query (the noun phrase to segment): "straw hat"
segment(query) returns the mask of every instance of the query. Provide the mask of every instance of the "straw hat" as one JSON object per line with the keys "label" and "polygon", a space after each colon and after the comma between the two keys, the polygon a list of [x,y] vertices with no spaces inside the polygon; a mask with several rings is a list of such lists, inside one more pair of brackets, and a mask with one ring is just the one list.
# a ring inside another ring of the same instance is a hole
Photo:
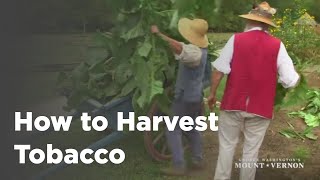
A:
{"label": "straw hat", "polygon": [[206,33],[207,35],[208,28],[208,24],[205,20],[201,19],[195,19],[191,20],[187,18],[182,18],[181,20],[180,18],[178,25],[178,29],[181,35],[187,40],[191,43],[199,47],[204,48],[208,47],[208,39]]}
{"label": "straw hat", "polygon": [[276,13],[276,9],[272,8],[267,2],[263,2],[261,3],[253,9],[247,14],[244,15],[240,15],[240,17],[247,19],[261,22],[265,23],[274,27],[278,27],[277,26],[272,20],[272,16]]}

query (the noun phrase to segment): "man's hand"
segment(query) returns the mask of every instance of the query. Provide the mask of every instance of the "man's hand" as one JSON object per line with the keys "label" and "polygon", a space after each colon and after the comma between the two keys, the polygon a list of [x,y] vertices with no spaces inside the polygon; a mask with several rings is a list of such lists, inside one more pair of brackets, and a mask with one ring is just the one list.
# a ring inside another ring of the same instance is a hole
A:
{"label": "man's hand", "polygon": [[211,111],[213,111],[214,106],[215,108],[216,102],[216,98],[215,94],[210,94],[210,96],[208,98],[208,106]]}
{"label": "man's hand", "polygon": [[159,28],[158,30],[158,26],[154,25],[152,25],[151,28],[151,32],[154,34],[156,34],[160,33]]}
{"label": "man's hand", "polygon": [[181,54],[183,48],[181,43],[174,39],[173,39],[162,33],[160,31],[158,27],[159,26],[153,25],[151,27],[151,33],[159,35],[161,38],[169,43],[171,48],[175,54]]}

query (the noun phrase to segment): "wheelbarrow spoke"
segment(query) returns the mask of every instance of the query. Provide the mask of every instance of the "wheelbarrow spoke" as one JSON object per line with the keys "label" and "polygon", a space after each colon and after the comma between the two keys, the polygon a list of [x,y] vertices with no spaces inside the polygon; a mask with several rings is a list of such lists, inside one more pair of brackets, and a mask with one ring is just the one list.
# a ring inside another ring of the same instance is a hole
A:
{"label": "wheelbarrow spoke", "polygon": [[159,133],[153,141],[153,145],[157,144],[160,139],[164,136],[164,131],[163,131]]}
{"label": "wheelbarrow spoke", "polygon": [[166,153],[168,148],[167,143],[164,143],[163,148],[162,146],[161,154],[165,154]]}

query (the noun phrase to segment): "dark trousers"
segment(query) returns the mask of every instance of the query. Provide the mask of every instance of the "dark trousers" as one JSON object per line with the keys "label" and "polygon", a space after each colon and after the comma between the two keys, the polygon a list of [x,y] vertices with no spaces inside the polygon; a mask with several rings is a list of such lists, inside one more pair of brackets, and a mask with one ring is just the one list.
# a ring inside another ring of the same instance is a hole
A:
{"label": "dark trousers", "polygon": [[[202,145],[200,132],[194,129],[190,131],[186,132],[182,132],[178,122],[176,127],[174,131],[166,131],[166,135],[168,144],[171,151],[172,155],[173,166],[176,168],[185,168],[184,151],[182,140],[182,134],[186,135],[187,139],[189,140],[192,156],[192,161],[194,162],[198,162],[202,160]],[[194,121],[196,117],[201,115],[202,109],[202,102],[187,102],[180,100],[175,100],[172,106],[172,110],[173,116],[179,116],[180,118],[183,116],[189,116],[193,118]]]}

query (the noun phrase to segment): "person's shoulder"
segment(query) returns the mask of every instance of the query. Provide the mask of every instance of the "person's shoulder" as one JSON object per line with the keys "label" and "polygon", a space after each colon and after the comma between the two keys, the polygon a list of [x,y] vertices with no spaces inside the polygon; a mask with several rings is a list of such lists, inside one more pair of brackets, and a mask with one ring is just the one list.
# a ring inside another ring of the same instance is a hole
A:
{"label": "person's shoulder", "polygon": [[281,41],[278,37],[274,36],[270,31],[267,31],[267,34],[272,38],[276,40]]}
{"label": "person's shoulder", "polygon": [[271,39],[274,43],[281,44],[282,42],[280,39],[269,33],[268,34],[270,38],[270,41]]}
{"label": "person's shoulder", "polygon": [[245,32],[238,32],[234,33],[234,36],[243,35],[247,34],[248,32],[249,31]]}
{"label": "person's shoulder", "polygon": [[247,37],[250,33],[252,31],[246,31],[242,32],[238,32],[233,35],[233,38],[238,38]]}

